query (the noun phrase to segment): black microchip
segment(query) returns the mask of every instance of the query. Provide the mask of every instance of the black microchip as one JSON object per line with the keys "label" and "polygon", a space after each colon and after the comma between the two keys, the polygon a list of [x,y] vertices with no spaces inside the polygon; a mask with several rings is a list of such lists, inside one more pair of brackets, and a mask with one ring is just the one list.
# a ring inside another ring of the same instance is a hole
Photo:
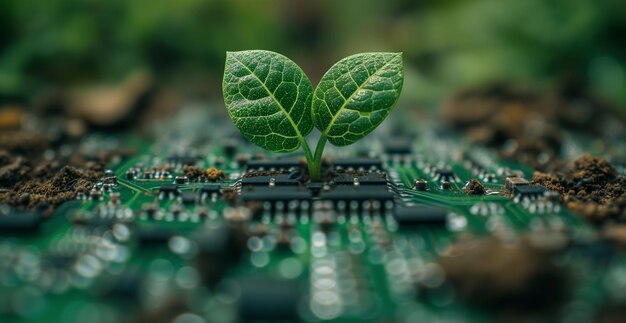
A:
{"label": "black microchip", "polygon": [[272,176],[252,176],[250,177],[246,177],[242,178],[242,184],[243,186],[252,185],[269,185],[270,182],[272,178],[275,178]]}
{"label": "black microchip", "polygon": [[324,186],[324,183],[318,182],[310,182],[306,184],[307,189],[309,189],[312,193],[313,195],[317,196]]}
{"label": "black microchip", "polygon": [[177,185],[175,184],[165,184],[160,187],[159,191],[160,193],[159,194],[165,196],[163,197],[168,197],[177,196],[180,192]]}
{"label": "black microchip", "polygon": [[181,199],[182,203],[187,204],[192,204],[196,203],[197,199],[197,194],[193,192],[183,192],[181,195]]}
{"label": "black microchip", "polygon": [[240,242],[241,237],[235,235],[235,233],[228,228],[223,226],[201,231],[196,233],[195,241],[198,248],[198,256],[196,259],[199,272],[202,277],[205,284],[213,286],[220,281],[226,270],[229,266],[236,263],[239,259],[242,253],[242,248]]}
{"label": "black microchip", "polygon": [[435,178],[440,181],[453,181],[454,177],[455,176],[453,171],[449,168],[440,168],[435,171]]}
{"label": "black microchip", "polygon": [[286,186],[249,186],[243,189],[242,188],[241,196],[244,201],[268,201],[272,202],[281,201],[299,201],[310,200],[312,197],[311,191],[305,189]]}
{"label": "black microchip", "polygon": [[335,177],[332,181],[337,185],[386,185],[387,183],[385,177],[381,174],[370,174],[362,176],[355,176],[347,174],[342,174]]}
{"label": "black microchip", "polygon": [[447,209],[443,207],[424,205],[417,205],[413,206],[396,206],[394,212],[394,216],[400,227],[425,226],[432,226],[445,227],[447,220]]}
{"label": "black microchip", "polygon": [[205,193],[209,195],[214,194],[219,194],[220,192],[220,186],[218,185],[206,185],[201,188],[201,194]]}
{"label": "black microchip", "polygon": [[39,228],[44,219],[40,213],[36,212],[21,212],[12,210],[5,214],[0,214],[0,232],[4,234],[5,233],[20,234],[37,232]]}
{"label": "black microchip", "polygon": [[166,244],[173,236],[177,234],[177,230],[167,228],[159,227],[155,227],[151,228],[142,228],[138,230],[137,234],[137,238],[139,242],[142,246],[162,246]]}
{"label": "black microchip", "polygon": [[291,280],[281,280],[270,278],[257,278],[255,279],[247,279],[239,281],[239,284],[241,292],[238,304],[238,312],[240,321],[298,321],[298,309],[301,295],[300,286],[297,281]]}
{"label": "black microchip", "polygon": [[402,155],[411,154],[412,150],[411,143],[412,145],[412,141],[410,137],[393,137],[385,141],[385,153],[392,155]]}
{"label": "black microchip", "polygon": [[242,180],[242,186],[253,185],[269,185],[273,184],[274,185],[298,185],[301,183],[295,178],[289,174],[280,174],[272,176],[256,176],[244,177]]}
{"label": "black microchip", "polygon": [[372,200],[377,201],[392,201],[394,197],[393,193],[388,190],[386,186],[337,186],[328,191],[321,191],[320,196],[321,200],[342,201],[368,201]]}
{"label": "black microchip", "polygon": [[230,244],[232,241],[231,237],[231,233],[228,228],[222,227],[217,227],[209,230],[197,232],[195,239],[200,251],[202,255],[221,255],[229,252],[229,250],[232,246]]}
{"label": "black microchip", "polygon": [[385,177],[381,175],[377,175],[369,174],[371,175],[367,175],[359,177],[359,181],[360,185],[386,185],[387,181]]}
{"label": "black microchip", "polygon": [[538,185],[516,185],[518,186],[514,186],[513,190],[514,194],[523,198],[526,197],[532,198],[533,197],[537,197],[543,195],[546,191],[547,190],[544,186]]}
{"label": "black microchip", "polygon": [[351,168],[355,169],[364,168],[362,169],[378,168],[378,169],[382,168],[382,161],[377,158],[341,158],[334,160],[333,165],[337,168]]}
{"label": "black microchip", "polygon": [[270,160],[266,159],[258,160],[252,160],[248,162],[247,167],[249,169],[276,169],[276,170],[280,169],[284,169],[286,170],[291,168],[300,166],[300,161],[297,159],[284,158],[286,159],[280,159]]}
{"label": "black microchip", "polygon": [[337,185],[354,185],[355,180],[355,176],[350,175],[346,174],[340,174],[342,175],[338,175],[334,178],[333,179],[333,183]]}
{"label": "black microchip", "polygon": [[174,155],[170,157],[169,157],[168,161],[173,164],[190,165],[188,166],[195,165],[199,160],[199,158],[195,156],[187,155]]}
{"label": "black microchip", "polygon": [[225,143],[223,147],[223,152],[226,157],[230,158],[234,157],[237,151],[237,145],[236,141],[232,141]]}
{"label": "black microchip", "polygon": [[106,278],[104,283],[101,288],[100,296],[104,298],[117,300],[121,299],[125,301],[130,300],[135,300],[138,296],[141,289],[142,282],[142,278],[138,273],[132,272],[125,272],[111,277]]}

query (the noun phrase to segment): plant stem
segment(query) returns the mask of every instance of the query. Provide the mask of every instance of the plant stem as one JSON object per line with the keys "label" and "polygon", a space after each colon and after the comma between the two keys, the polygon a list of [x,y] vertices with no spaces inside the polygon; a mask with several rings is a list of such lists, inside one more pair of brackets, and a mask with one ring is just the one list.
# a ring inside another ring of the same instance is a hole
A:
{"label": "plant stem", "polygon": [[310,148],[305,138],[301,140],[301,145],[304,151],[308,166],[309,169],[309,171],[313,160],[313,156],[311,152]]}
{"label": "plant stem", "polygon": [[322,134],[319,139],[318,143],[315,150],[315,155],[313,156],[313,160],[308,162],[309,168],[309,175],[311,181],[320,181],[321,161],[322,157],[324,148],[327,140],[326,135]]}

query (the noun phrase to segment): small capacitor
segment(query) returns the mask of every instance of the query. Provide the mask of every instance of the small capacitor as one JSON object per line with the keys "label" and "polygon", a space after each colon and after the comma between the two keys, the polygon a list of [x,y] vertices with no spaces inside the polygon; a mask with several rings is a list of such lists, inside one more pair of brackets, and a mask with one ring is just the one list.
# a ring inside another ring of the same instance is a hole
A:
{"label": "small capacitor", "polygon": [[414,189],[418,190],[423,191],[427,190],[428,186],[426,181],[422,179],[421,179],[414,181]]}

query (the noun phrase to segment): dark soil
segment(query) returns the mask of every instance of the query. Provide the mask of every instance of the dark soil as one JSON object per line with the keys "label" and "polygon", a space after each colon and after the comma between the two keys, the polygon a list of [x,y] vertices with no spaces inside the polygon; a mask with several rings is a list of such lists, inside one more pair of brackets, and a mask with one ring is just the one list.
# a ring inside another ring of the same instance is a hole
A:
{"label": "dark soil", "polygon": [[479,239],[471,237],[463,237],[450,247],[444,255],[439,258],[438,262],[444,271],[448,281],[453,285],[458,296],[468,304],[501,312],[510,311],[533,312],[548,310],[557,306],[563,299],[566,293],[566,274],[563,269],[555,266],[551,259],[553,251],[540,249],[525,239],[513,243],[503,241],[493,237]]}
{"label": "dark soil", "polygon": [[90,162],[81,167],[67,166],[60,167],[56,163],[42,162],[35,164],[23,157],[11,155],[6,152],[0,152],[0,184],[5,190],[0,195],[0,203],[26,209],[38,207],[46,212],[68,200],[75,199],[79,192],[87,193],[97,180],[103,176],[103,164]]}
{"label": "dark soil", "polygon": [[484,185],[478,180],[476,179],[472,179],[465,185],[464,189],[466,194],[469,195],[481,195],[485,194],[485,189]]}
{"label": "dark soil", "polygon": [[190,181],[200,180],[201,181],[206,175],[205,176],[204,170],[197,166],[192,166],[188,165],[183,167],[183,171]]}
{"label": "dark soil", "polygon": [[213,181],[221,180],[226,178],[225,172],[221,170],[216,169],[215,167],[210,167],[212,168],[208,168],[204,173],[205,173],[208,180]]}
{"label": "dark soil", "polygon": [[[103,164],[115,156],[119,156],[119,153],[104,153],[97,156],[85,156],[79,153],[74,153],[65,158],[57,158],[49,161],[43,156],[46,150],[57,150],[58,146],[48,134],[27,132],[22,130],[9,129],[0,131],[0,204],[7,204],[16,208],[27,209],[38,208],[46,214],[65,201],[75,199],[79,192],[88,192],[96,181],[103,176]],[[65,145],[72,145],[68,140]]]}
{"label": "dark soil", "polygon": [[17,157],[10,154],[6,151],[0,151],[0,185],[2,188],[9,189],[13,188],[16,184],[24,178],[30,175],[33,167],[28,160],[22,157],[18,156]]}
{"label": "dark soil", "polygon": [[21,155],[27,157],[34,157],[38,156],[46,149],[50,147],[52,139],[47,135],[18,130],[14,131],[0,131],[0,148],[8,152]]}
{"label": "dark soil", "polygon": [[622,174],[618,174],[614,167],[605,159],[588,155],[583,155],[564,167],[562,171],[548,173],[536,172],[533,176],[532,183],[542,185],[550,190],[557,191],[561,194],[561,198],[568,208],[590,221],[599,223],[609,219],[626,220],[626,177]]}
{"label": "dark soil", "polygon": [[[122,130],[131,126],[136,128],[140,120],[148,119],[145,112],[151,111],[152,106],[168,105],[172,101],[160,100],[156,103],[142,99],[153,87],[149,79],[137,77],[126,83],[113,86],[98,86],[82,89],[65,89],[58,94],[56,90],[46,91],[27,106],[14,106],[0,105],[0,203],[23,209],[37,208],[43,210],[50,211],[65,201],[75,199],[78,193],[90,191],[95,182],[103,176],[103,165],[112,160],[134,154],[133,150],[123,151],[119,149],[112,151],[85,149],[80,148],[81,140],[88,131],[97,129]],[[225,175],[218,171],[210,175],[218,178]],[[94,102],[99,109],[94,109]]]}
{"label": "dark soil", "polygon": [[441,116],[444,123],[464,132],[472,142],[497,148],[504,158],[520,161],[540,170],[549,170],[558,169],[558,163],[561,152],[561,146],[564,130],[586,133],[598,137],[606,137],[608,129],[614,132],[615,127],[608,127],[617,123],[623,131],[623,120],[619,120],[611,112],[612,108],[575,84],[569,84],[556,87],[544,92],[539,92],[506,84],[497,84],[489,86],[460,90],[444,102],[441,109]]}
{"label": "dark soil", "polygon": [[226,178],[224,171],[216,169],[217,168],[212,167],[208,169],[203,169],[197,166],[184,166],[183,171],[190,181],[215,181]]}

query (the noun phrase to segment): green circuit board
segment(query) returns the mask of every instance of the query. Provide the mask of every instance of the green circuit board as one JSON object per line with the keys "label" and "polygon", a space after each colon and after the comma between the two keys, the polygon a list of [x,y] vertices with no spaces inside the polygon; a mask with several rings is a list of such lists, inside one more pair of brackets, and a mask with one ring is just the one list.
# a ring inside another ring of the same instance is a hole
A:
{"label": "green circuit board", "polygon": [[[3,322],[197,322],[274,321],[481,322],[502,320],[498,311],[470,304],[457,286],[446,279],[446,265],[440,259],[455,242],[470,235],[475,239],[499,238],[510,241],[530,236],[560,251],[550,259],[558,268],[567,268],[567,296],[553,312],[537,314],[560,322],[584,320],[609,299],[617,298],[624,283],[617,274],[626,270],[626,259],[614,256],[607,265],[601,253],[588,251],[597,247],[593,227],[556,200],[542,187],[528,183],[534,170],[521,163],[503,159],[493,150],[468,144],[463,137],[453,133],[441,133],[425,124],[419,128],[394,120],[404,136],[391,136],[385,127],[351,148],[327,150],[326,181],[315,185],[297,181],[302,169],[298,154],[273,155],[258,150],[237,137],[231,125],[201,107],[158,127],[151,136],[127,135],[112,137],[100,134],[83,140],[90,146],[122,146],[136,153],[110,162],[104,176],[94,184],[92,191],[64,204],[33,230],[3,235],[0,239],[0,290]],[[214,179],[190,177],[189,167],[224,171]],[[476,178],[483,186],[478,195],[468,194],[466,184]],[[585,304],[586,312],[571,311],[571,304]],[[595,151],[592,143],[580,149]]]}

